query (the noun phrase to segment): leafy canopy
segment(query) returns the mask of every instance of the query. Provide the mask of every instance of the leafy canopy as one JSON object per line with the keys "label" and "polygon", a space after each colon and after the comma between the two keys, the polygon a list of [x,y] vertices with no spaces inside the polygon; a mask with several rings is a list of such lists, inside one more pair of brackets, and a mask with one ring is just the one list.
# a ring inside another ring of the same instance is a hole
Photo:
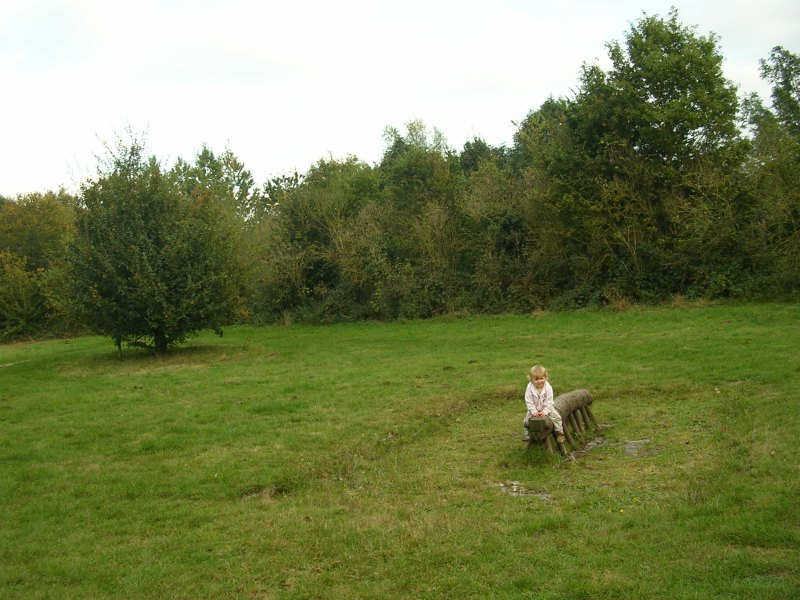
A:
{"label": "leafy canopy", "polygon": [[82,207],[77,223],[77,233],[71,255],[76,303],[94,330],[112,337],[119,349],[123,343],[152,346],[157,352],[163,352],[171,345],[184,341],[189,334],[208,327],[221,333],[220,327],[233,316],[237,300],[234,221],[229,203],[220,197],[220,186],[195,178],[195,185],[187,186],[187,167],[182,164],[166,173],[155,158],[144,159],[142,145],[135,142],[119,148],[111,157],[109,170],[83,188],[81,197]]}

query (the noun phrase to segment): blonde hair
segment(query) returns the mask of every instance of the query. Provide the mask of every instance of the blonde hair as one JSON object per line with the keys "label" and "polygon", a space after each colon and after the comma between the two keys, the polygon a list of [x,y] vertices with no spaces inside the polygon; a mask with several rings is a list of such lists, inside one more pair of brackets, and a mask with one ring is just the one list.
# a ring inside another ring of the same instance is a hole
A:
{"label": "blonde hair", "polygon": [[537,376],[544,376],[546,380],[548,377],[547,369],[543,366],[538,364],[531,367],[528,377],[531,381]]}

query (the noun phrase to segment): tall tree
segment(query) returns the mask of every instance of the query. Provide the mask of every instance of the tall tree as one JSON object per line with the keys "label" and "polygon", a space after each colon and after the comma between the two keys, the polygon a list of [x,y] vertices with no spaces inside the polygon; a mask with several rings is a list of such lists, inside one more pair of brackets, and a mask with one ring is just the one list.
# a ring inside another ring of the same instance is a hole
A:
{"label": "tall tree", "polygon": [[429,202],[440,204],[451,204],[459,191],[460,166],[457,155],[448,146],[443,134],[435,128],[431,137],[424,123],[418,120],[407,123],[405,136],[392,127],[385,129],[384,136],[387,146],[379,167],[383,190],[388,201],[395,207],[410,215],[416,214]]}
{"label": "tall tree", "polygon": [[496,161],[500,167],[505,165],[507,158],[507,150],[505,146],[495,147],[491,146],[480,137],[474,137],[472,140],[465,142],[463,149],[459,156],[459,162],[464,173],[468,174],[475,171],[484,163],[488,161]]}
{"label": "tall tree", "polygon": [[227,203],[232,211],[244,222],[252,218],[260,206],[260,190],[256,187],[254,178],[229,148],[218,156],[205,145],[197,155],[194,163],[191,164],[179,159],[173,170],[178,176],[187,192],[192,195],[198,190],[212,193],[218,201]]}
{"label": "tall tree", "polygon": [[261,241],[258,253],[261,258],[262,280],[258,312],[275,315],[298,310],[314,320],[348,319],[366,316],[369,292],[372,281],[363,264],[369,253],[364,247],[365,228],[359,223],[361,212],[366,204],[374,200],[378,192],[378,182],[374,169],[352,157],[342,160],[321,160],[314,164],[302,178],[294,177],[271,181],[265,189],[272,200],[273,214],[256,228]]}
{"label": "tall tree", "polygon": [[737,136],[736,115],[738,106],[735,86],[722,73],[722,56],[714,33],[703,37],[679,22],[677,10],[672,8],[667,19],[646,15],[629,29],[623,45],[615,41],[607,45],[613,66],[604,82],[591,76],[584,78],[583,94],[601,93],[608,96],[609,105],[602,116],[609,124],[608,133],[627,141],[638,155],[680,168],[688,162],[724,147]]}
{"label": "tall tree", "polygon": [[230,209],[212,188],[198,187],[188,192],[176,171],[165,172],[155,158],[145,159],[140,143],[133,142],[120,148],[111,158],[109,170],[82,188],[81,200],[83,208],[78,219],[76,239],[72,247],[72,273],[77,304],[95,331],[112,337],[119,349],[123,343],[151,345],[159,354],[197,330],[209,328],[221,333],[220,327],[231,320],[237,301],[235,250],[235,231],[231,229]]}
{"label": "tall tree", "polygon": [[[383,228],[388,240],[387,247],[388,258],[397,266],[396,273],[413,274],[408,302],[415,304],[410,310],[416,316],[426,316],[452,308],[451,300],[457,296],[460,288],[465,285],[469,251],[464,233],[465,217],[461,204],[466,184],[466,178],[457,153],[449,148],[443,135],[434,128],[431,137],[422,121],[413,121],[407,124],[405,136],[390,127],[385,134],[387,147],[378,169],[381,179],[384,214]],[[401,280],[408,281],[404,275]]]}
{"label": "tall tree", "polygon": [[753,247],[752,251],[758,263],[764,281],[762,286],[778,292],[791,293],[800,288],[800,101],[800,58],[777,45],[771,52],[769,58],[761,61],[761,75],[772,84],[772,110],[764,105],[760,98],[754,93],[743,101],[743,117],[751,132],[751,150],[746,172],[752,191],[752,213],[743,232]]}
{"label": "tall tree", "polygon": [[549,248],[559,287],[576,290],[576,303],[608,300],[621,296],[636,299],[654,299],[684,289],[693,277],[682,254],[681,240],[696,233],[686,229],[685,211],[721,199],[702,195],[709,187],[694,185],[701,173],[704,181],[719,180],[742,159],[736,124],[737,100],[734,86],[721,73],[722,58],[714,35],[702,36],[679,23],[676,9],[666,18],[645,15],[631,26],[623,41],[607,44],[612,67],[608,72],[595,65],[583,65],[579,90],[573,100],[549,101],[524,121],[515,139],[514,157],[517,163],[529,161],[522,175],[530,181],[528,193],[535,208],[538,240],[554,235],[560,243]]}
{"label": "tall tree", "polygon": [[762,77],[768,80],[772,85],[772,101],[773,107],[780,122],[796,137],[800,138],[800,56],[792,53],[781,46],[775,46],[770,53],[769,58],[760,60],[760,69]]}

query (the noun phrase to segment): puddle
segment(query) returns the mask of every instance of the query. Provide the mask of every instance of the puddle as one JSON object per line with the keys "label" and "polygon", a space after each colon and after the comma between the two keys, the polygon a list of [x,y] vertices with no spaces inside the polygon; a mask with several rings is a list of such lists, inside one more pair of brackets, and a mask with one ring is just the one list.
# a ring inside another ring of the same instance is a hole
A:
{"label": "puddle", "polygon": [[582,448],[572,451],[569,456],[573,460],[582,457],[595,448],[604,445],[606,441],[601,435],[587,442]]}
{"label": "puddle", "polygon": [[641,456],[647,452],[647,447],[650,443],[650,439],[644,439],[625,442],[624,449],[625,456],[630,457],[636,457]]}
{"label": "puddle", "polygon": [[512,496],[531,496],[539,498],[545,501],[549,501],[553,498],[549,494],[532,490],[527,488],[517,481],[509,481],[497,484],[503,492],[507,493]]}

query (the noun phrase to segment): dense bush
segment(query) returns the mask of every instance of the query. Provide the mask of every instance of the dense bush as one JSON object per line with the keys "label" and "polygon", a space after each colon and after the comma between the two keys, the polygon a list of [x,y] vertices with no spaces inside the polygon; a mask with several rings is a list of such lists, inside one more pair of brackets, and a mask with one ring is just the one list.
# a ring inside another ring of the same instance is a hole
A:
{"label": "dense bush", "polygon": [[0,203],[0,339],[7,340],[77,332],[82,328],[70,310],[66,273],[65,249],[74,232],[75,198],[63,192],[34,193]]}

